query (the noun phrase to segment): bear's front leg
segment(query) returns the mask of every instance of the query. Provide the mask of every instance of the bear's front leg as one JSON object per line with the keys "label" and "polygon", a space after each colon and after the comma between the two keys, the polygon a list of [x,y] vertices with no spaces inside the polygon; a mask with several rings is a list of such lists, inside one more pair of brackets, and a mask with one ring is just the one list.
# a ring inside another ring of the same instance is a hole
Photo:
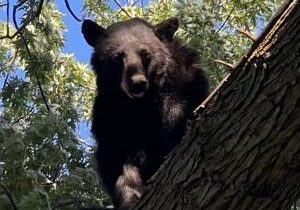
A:
{"label": "bear's front leg", "polygon": [[118,178],[115,185],[115,193],[117,206],[116,206],[118,210],[122,209],[127,209],[130,207],[141,197],[142,193],[143,184],[141,176],[138,168],[133,165],[127,163],[123,165],[123,169],[122,173]]}

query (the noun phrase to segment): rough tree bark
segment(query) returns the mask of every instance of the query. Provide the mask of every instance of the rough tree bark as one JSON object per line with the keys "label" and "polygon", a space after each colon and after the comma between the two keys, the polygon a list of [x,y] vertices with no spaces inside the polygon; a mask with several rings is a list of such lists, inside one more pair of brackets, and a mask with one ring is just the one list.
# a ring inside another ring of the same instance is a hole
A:
{"label": "rough tree bark", "polygon": [[282,7],[261,35],[253,45],[248,53],[236,66],[227,81],[222,87],[212,105],[204,109],[191,124],[186,136],[179,146],[175,149],[155,176],[150,180],[140,201],[133,209],[152,210],[192,210],[196,209],[215,210],[219,209],[246,210],[263,210],[290,209],[291,205],[300,195],[300,0],[289,0]]}

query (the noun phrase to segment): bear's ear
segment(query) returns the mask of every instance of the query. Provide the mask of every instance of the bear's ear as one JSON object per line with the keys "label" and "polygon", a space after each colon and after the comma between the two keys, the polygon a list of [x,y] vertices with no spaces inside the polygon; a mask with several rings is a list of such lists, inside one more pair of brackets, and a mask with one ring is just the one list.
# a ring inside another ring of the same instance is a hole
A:
{"label": "bear's ear", "polygon": [[95,47],[96,44],[98,39],[101,37],[107,36],[106,35],[106,30],[102,27],[93,21],[91,20],[85,19],[82,25],[82,30],[81,30],[85,39],[90,46]]}
{"label": "bear's ear", "polygon": [[158,36],[162,39],[164,39],[171,40],[173,37],[179,26],[179,22],[177,18],[176,17],[172,17],[160,23],[155,26],[155,31]]}

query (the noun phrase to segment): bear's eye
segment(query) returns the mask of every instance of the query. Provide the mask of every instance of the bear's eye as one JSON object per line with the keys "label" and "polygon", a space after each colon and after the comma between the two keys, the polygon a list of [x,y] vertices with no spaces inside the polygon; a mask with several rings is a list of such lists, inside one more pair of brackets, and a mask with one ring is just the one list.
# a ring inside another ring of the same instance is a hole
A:
{"label": "bear's eye", "polygon": [[124,57],[124,53],[120,51],[119,52],[115,52],[112,56],[112,60],[116,62],[122,62],[122,61]]}
{"label": "bear's eye", "polygon": [[144,65],[148,65],[149,64],[151,59],[151,55],[149,51],[148,53],[148,51],[144,49],[140,51],[140,55],[142,59]]}

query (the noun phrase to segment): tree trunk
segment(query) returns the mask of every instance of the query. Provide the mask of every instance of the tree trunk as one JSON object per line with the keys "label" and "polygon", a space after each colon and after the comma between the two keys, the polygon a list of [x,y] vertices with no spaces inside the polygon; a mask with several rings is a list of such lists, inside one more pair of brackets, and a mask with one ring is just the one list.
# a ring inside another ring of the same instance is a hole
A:
{"label": "tree trunk", "polygon": [[201,111],[190,125],[185,138],[167,159],[165,163],[154,177],[150,180],[140,201],[133,209],[152,210],[192,210],[196,209],[215,210],[219,209],[246,210],[264,210],[289,209],[300,195],[300,0],[290,0],[285,3],[261,35],[253,45],[247,55],[243,57],[219,92],[213,104]]}

